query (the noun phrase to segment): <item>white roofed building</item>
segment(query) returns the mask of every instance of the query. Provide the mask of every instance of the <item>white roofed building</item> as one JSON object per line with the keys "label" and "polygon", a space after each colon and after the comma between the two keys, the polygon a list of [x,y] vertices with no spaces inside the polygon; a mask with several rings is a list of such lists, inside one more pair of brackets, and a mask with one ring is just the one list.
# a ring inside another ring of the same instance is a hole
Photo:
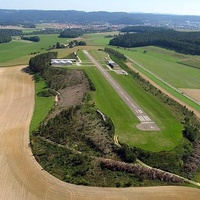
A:
{"label": "white roofed building", "polygon": [[67,66],[72,65],[73,62],[76,62],[76,59],[51,59],[51,65],[54,66]]}

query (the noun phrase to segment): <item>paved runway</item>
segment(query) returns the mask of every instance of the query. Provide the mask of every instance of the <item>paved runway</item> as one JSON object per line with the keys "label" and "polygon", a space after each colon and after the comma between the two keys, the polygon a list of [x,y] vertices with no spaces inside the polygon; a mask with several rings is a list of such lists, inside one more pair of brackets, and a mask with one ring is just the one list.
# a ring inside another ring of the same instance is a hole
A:
{"label": "paved runway", "polygon": [[85,50],[83,51],[85,54],[97,68],[105,78],[115,90],[122,99],[130,109],[135,115],[141,123],[137,125],[137,128],[141,130],[148,131],[159,131],[160,129],[157,125],[141,108],[133,99],[115,80],[94,58],[90,55],[88,51]]}

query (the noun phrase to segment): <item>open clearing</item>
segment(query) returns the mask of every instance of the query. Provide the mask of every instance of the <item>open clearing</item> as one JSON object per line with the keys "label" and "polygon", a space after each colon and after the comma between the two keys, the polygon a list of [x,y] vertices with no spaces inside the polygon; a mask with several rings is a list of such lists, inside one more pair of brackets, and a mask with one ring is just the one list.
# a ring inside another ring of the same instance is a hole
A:
{"label": "open clearing", "polygon": [[34,103],[34,85],[32,77],[22,72],[21,69],[25,66],[18,66],[20,67],[4,68],[0,68],[0,110],[1,114],[0,119],[0,172],[1,176],[0,183],[0,200],[36,200],[40,199],[53,200],[64,200],[68,199],[75,200],[81,200],[88,199],[92,200],[101,199],[117,200],[130,199],[134,200],[138,199],[145,200],[156,200],[160,199],[165,200],[181,200],[197,200],[200,194],[200,190],[198,189],[183,187],[176,187],[172,186],[162,187],[134,188],[97,188],[78,186],[65,183],[57,179],[46,172],[39,166],[32,155],[29,145],[29,126],[33,111]]}

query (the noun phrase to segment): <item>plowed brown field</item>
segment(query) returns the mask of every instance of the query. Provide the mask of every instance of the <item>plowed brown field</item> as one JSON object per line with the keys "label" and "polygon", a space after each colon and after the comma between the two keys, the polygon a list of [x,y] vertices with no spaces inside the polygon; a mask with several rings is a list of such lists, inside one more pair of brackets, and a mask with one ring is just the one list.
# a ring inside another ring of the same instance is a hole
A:
{"label": "plowed brown field", "polygon": [[32,155],[29,145],[29,140],[28,131],[34,105],[34,84],[31,77],[20,70],[24,67],[19,65],[18,67],[6,68],[0,68],[0,200],[49,200],[98,200],[124,200],[128,199],[135,200],[181,200],[195,200],[199,198],[200,194],[200,190],[191,188],[181,187],[159,187],[137,188],[128,188],[124,189],[110,188],[98,188],[78,186],[65,183],[57,179],[46,172],[39,166]]}

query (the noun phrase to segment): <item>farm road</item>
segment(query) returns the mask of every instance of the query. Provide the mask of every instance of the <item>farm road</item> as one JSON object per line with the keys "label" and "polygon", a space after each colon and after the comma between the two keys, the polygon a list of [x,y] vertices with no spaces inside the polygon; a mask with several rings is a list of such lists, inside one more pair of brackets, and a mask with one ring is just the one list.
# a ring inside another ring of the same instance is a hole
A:
{"label": "farm road", "polygon": [[62,182],[45,171],[41,167],[36,161],[31,151],[29,143],[29,126],[33,111],[34,105],[34,83],[31,76],[21,71],[24,66],[0,68],[0,200],[97,200],[162,200],[189,200],[195,200],[199,198],[200,194],[200,190],[194,188],[170,186],[160,187],[149,187],[145,188],[141,187],[133,188],[101,188],[78,186]]}
{"label": "farm road", "polygon": [[152,120],[140,107],[133,99],[112,77],[94,58],[90,55],[88,51],[85,50],[83,51],[85,54],[97,68],[105,78],[115,90],[125,103],[139,120],[141,123],[138,125],[137,126],[138,129],[146,131],[158,131],[160,130],[156,123],[152,121]]}

